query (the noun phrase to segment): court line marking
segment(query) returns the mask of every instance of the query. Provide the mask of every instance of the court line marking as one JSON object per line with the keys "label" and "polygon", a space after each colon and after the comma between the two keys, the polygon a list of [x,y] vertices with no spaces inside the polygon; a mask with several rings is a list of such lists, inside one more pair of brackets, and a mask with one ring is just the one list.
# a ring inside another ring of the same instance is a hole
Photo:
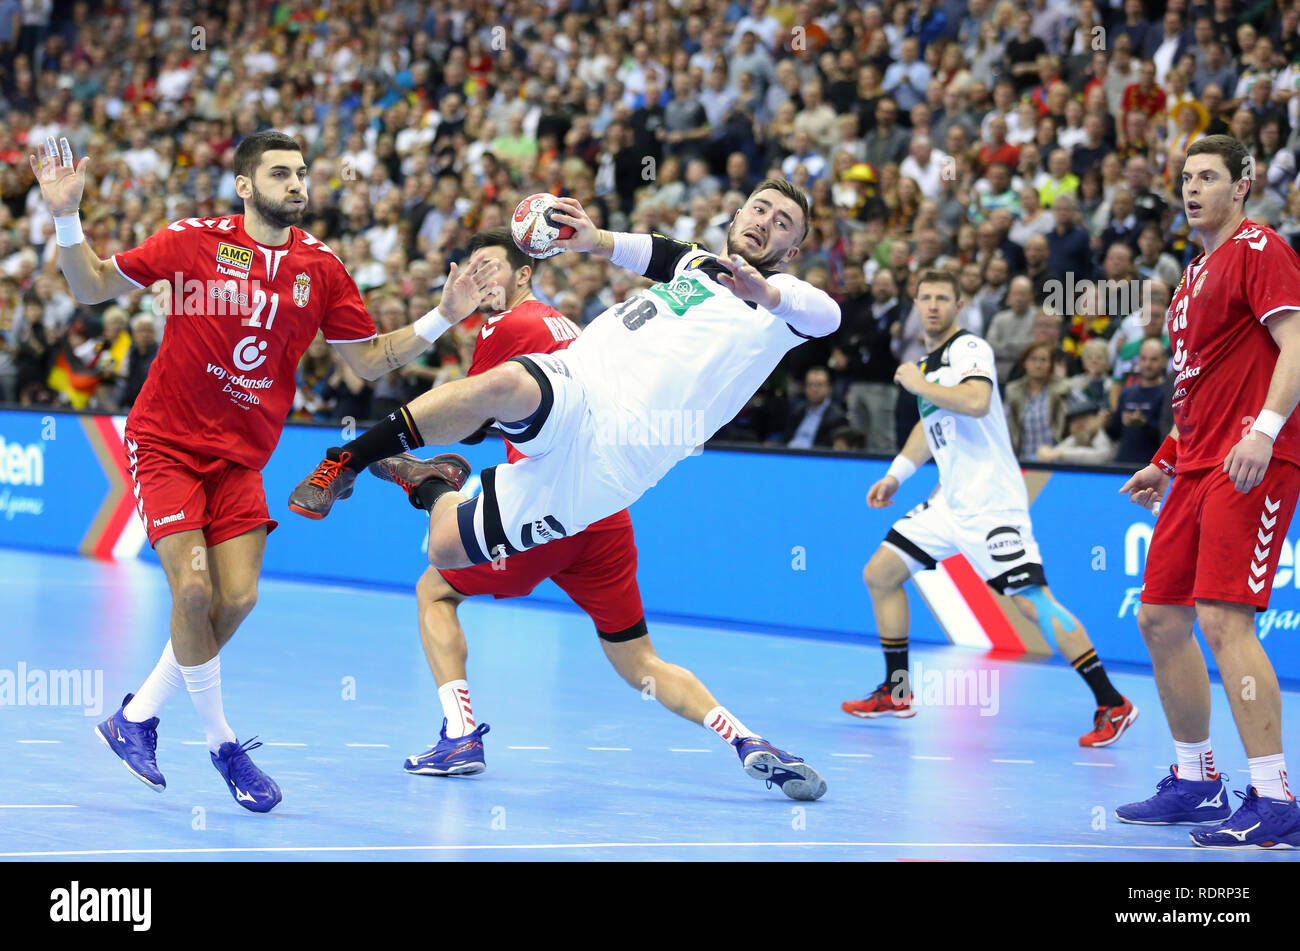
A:
{"label": "court line marking", "polygon": [[507,746],[507,749],[514,750],[550,750],[550,746]]}
{"label": "court line marking", "polygon": [[994,763],[1007,764],[1025,764],[1032,765],[1035,761],[1031,760],[1017,759],[995,759],[990,760]]}
{"label": "court line marking", "polygon": [[1102,762],[1093,762],[1077,761],[1072,764],[1078,766],[1101,768],[1112,768],[1117,764]]}
{"label": "court line marking", "polygon": [[67,804],[0,804],[0,809],[74,809],[79,807],[77,805]]}
{"label": "court line marking", "polygon": [[628,842],[434,845],[375,846],[234,847],[153,849],[126,849],[0,852],[0,858],[71,857],[85,856],[320,853],[495,851],[542,851],[596,849],[678,848],[803,848],[814,847],[859,848],[983,849],[994,848],[1080,849],[1134,851],[1206,851],[1197,846],[1125,845],[1050,843],[1003,843],[973,842],[961,843],[844,841],[770,842]]}
{"label": "court line marking", "polygon": [[206,746],[208,742],[204,741],[197,741],[193,740],[185,741],[183,740],[179,742],[183,745],[192,746]]}
{"label": "court line marking", "polygon": [[713,750],[702,748],[670,748],[669,752],[686,753],[709,753]]}
{"label": "court line marking", "polygon": [[389,744],[361,743],[345,743],[344,746],[351,748],[380,748],[385,749],[389,748]]}
{"label": "court line marking", "polygon": [[20,744],[44,745],[49,744],[61,744],[62,741],[58,740],[42,739],[21,739],[16,741]]}
{"label": "court line marking", "polygon": [[830,755],[834,757],[849,758],[872,758],[874,754],[866,753],[831,753]]}
{"label": "court line marking", "polygon": [[911,758],[915,760],[932,761],[950,761],[954,758],[950,756],[911,755]]}
{"label": "court line marking", "polygon": [[632,751],[631,748],[619,747],[588,747],[588,751]]}

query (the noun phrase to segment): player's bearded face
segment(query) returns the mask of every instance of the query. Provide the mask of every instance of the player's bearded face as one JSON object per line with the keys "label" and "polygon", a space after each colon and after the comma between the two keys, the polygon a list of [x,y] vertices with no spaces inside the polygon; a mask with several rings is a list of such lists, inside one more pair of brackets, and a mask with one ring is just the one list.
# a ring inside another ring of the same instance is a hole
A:
{"label": "player's bearded face", "polygon": [[[727,233],[727,255],[738,254],[758,270],[770,270],[783,260],[793,243],[793,239],[774,233],[772,219],[768,220],[765,227],[758,226],[757,216],[750,212],[747,207],[742,207],[733,218]],[[749,236],[756,238],[757,242],[751,241]]]}
{"label": "player's bearded face", "polygon": [[[277,228],[287,228],[301,223],[307,209],[305,185],[300,194],[293,196],[286,196],[278,200],[272,198],[258,189],[257,185],[253,181],[251,203],[260,216],[270,225]],[[302,204],[295,204],[290,200],[294,197],[302,199]]]}

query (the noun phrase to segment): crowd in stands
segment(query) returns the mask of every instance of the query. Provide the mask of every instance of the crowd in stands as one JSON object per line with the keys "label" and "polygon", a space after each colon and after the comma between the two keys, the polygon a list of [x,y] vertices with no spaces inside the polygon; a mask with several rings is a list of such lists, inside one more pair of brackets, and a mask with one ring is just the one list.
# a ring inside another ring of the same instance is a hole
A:
{"label": "crowd in stands", "polygon": [[[355,2],[0,0],[0,401],[122,411],[130,407],[166,330],[167,314],[153,288],[95,307],[77,306],[57,269],[53,225],[28,167],[28,155],[53,133],[93,159],[82,214],[86,236],[101,257],[133,246],[177,218],[238,213],[230,158],[244,135],[274,127],[298,139],[311,172],[307,231],[331,245],[353,275],[381,332],[409,322],[436,304],[448,270],[476,230],[505,222],[518,199],[538,190],[577,197],[600,227],[665,233],[721,250],[730,216],[762,177],[787,177],[812,199],[810,231],[792,270],[840,300],[844,321],[837,335],[798,346],[718,438],[786,446],[895,452],[916,420],[916,403],[891,382],[898,362],[926,357],[914,300],[916,274],[932,266],[952,270],[964,292],[959,324],[992,344],[1014,449],[1022,461],[1133,465],[1147,460],[1170,427],[1166,305],[1197,244],[1181,211],[1177,181],[1186,149],[1204,134],[1229,133],[1248,143],[1256,164],[1246,215],[1300,240],[1300,190],[1294,187],[1300,138],[1300,0],[884,0],[750,0],[464,0]],[[417,363],[372,384],[355,377],[319,339],[301,360],[295,420],[370,419],[467,369],[478,324],[468,320]],[[566,254],[538,265],[534,293],[582,326],[646,282],[598,257]]]}

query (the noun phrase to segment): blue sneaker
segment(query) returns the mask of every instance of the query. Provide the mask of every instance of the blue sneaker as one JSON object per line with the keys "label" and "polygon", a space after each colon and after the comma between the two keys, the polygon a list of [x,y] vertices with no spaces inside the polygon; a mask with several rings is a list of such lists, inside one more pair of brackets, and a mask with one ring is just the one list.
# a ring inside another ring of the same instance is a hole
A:
{"label": "blue sneaker", "polygon": [[248,753],[264,744],[250,740],[242,744],[231,742],[222,743],[217,753],[210,753],[213,764],[224,778],[235,801],[245,808],[258,813],[268,812],[282,801],[282,793],[275,781],[253,763]]}
{"label": "blue sneaker", "polygon": [[444,718],[438,744],[423,753],[407,758],[404,764],[405,771],[411,774],[440,776],[447,775],[473,775],[486,770],[482,737],[491,730],[487,723],[481,723],[472,732],[461,737],[447,738],[446,729],[448,720]]}
{"label": "blue sneaker", "polygon": [[128,693],[115,713],[97,725],[96,734],[102,742],[118,755],[128,770],[152,789],[161,793],[167,785],[156,763],[157,727],[159,719],[154,717],[142,722],[129,721],[124,714],[124,707],[133,699],[133,694]]}
{"label": "blue sneaker", "polygon": [[775,782],[789,798],[799,800],[816,800],[826,793],[827,785],[817,771],[797,757],[776,748],[760,737],[737,737],[732,741],[746,773],[755,779],[764,780],[769,789]]}
{"label": "blue sneaker", "polygon": [[1145,800],[1120,806],[1115,809],[1115,817],[1126,823],[1154,825],[1177,824],[1216,824],[1231,816],[1231,808],[1226,799],[1226,775],[1222,774],[1215,780],[1203,781],[1183,780],[1179,778],[1175,767],[1171,766],[1169,774],[1159,781],[1156,794]]}
{"label": "blue sneaker", "polygon": [[1205,848],[1275,850],[1300,848],[1300,807],[1295,800],[1278,800],[1260,797],[1254,786],[1247,786],[1247,793],[1235,792],[1243,802],[1233,815],[1215,827],[1191,832],[1190,837],[1194,844]]}

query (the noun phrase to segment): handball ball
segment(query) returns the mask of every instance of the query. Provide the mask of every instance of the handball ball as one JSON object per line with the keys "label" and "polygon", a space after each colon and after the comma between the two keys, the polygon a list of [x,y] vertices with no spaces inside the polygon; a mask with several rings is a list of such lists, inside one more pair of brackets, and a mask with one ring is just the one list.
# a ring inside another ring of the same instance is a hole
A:
{"label": "handball ball", "polygon": [[516,207],[511,222],[511,230],[514,243],[524,253],[536,259],[545,259],[560,253],[565,249],[552,246],[555,241],[568,239],[576,233],[572,226],[553,221],[552,214],[556,201],[554,196],[542,192],[525,197]]}

